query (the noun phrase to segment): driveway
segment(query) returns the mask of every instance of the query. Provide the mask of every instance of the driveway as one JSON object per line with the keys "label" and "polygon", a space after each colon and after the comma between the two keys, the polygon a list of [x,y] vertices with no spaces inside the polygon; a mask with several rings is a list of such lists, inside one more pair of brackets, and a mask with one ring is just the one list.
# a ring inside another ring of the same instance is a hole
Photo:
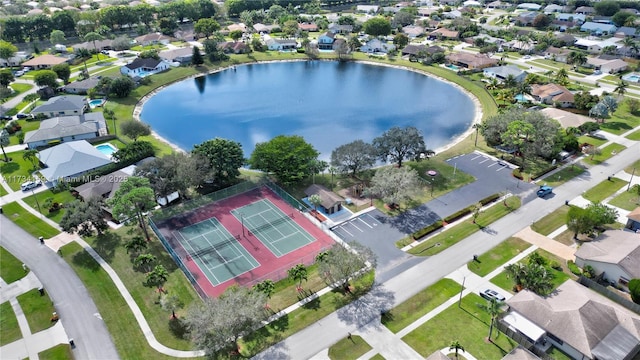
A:
{"label": "driveway", "polygon": [[65,261],[47,247],[40,244],[38,240],[27,233],[5,217],[0,214],[0,245],[6,249],[27,265],[41,281],[52,300],[57,312],[63,320],[65,329],[69,337],[73,338],[76,346],[73,352],[75,359],[118,359],[119,357],[110,335],[92,299],[84,286],[76,274]]}

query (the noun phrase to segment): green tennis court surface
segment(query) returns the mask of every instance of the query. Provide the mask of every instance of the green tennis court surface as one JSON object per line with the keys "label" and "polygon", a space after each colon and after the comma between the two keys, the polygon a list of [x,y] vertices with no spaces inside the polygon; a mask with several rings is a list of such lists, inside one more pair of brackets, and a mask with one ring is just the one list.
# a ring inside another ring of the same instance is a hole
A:
{"label": "green tennis court surface", "polygon": [[182,245],[191,258],[200,268],[214,286],[238,276],[255,268],[260,265],[256,260],[239,242],[239,235],[235,236],[228,232],[224,226],[214,217],[201,222],[185,227],[174,232],[174,236]]}
{"label": "green tennis court surface", "polygon": [[306,245],[315,241],[314,238],[292,219],[294,213],[286,214],[270,201],[266,198],[233,210],[230,212],[257,238],[278,258]]}

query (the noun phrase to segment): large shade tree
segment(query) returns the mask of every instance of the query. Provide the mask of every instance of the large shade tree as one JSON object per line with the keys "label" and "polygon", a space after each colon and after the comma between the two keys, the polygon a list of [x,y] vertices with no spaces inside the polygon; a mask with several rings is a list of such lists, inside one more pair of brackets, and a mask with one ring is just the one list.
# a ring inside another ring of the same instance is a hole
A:
{"label": "large shade tree", "polygon": [[331,165],[335,167],[341,173],[356,175],[363,170],[370,168],[375,164],[377,157],[376,150],[374,146],[361,140],[356,140],[350,143],[342,145],[333,150],[331,154]]}
{"label": "large shade tree", "polygon": [[93,197],[84,201],[77,200],[65,205],[66,210],[60,222],[61,228],[65,231],[71,233],[77,232],[80,236],[93,236],[96,232],[99,236],[108,229],[108,225],[104,217],[102,209],[103,203],[100,198]]}
{"label": "large shade tree", "polygon": [[300,136],[294,135],[292,136],[280,135],[267,142],[256,144],[255,149],[248,160],[249,164],[252,168],[271,173],[281,182],[287,184],[302,180],[311,173],[310,168],[313,164],[312,160],[317,160],[319,152],[316,150]]}
{"label": "large shade tree", "polygon": [[151,187],[148,179],[139,177],[128,177],[121,185],[109,202],[112,207],[112,212],[116,218],[122,220],[135,219],[140,227],[143,231],[147,240],[150,241],[150,238],[146,224],[144,214],[152,209],[156,206],[156,201],[153,189]]}
{"label": "large shade tree", "polygon": [[421,155],[427,152],[423,135],[416,127],[409,126],[404,128],[397,127],[393,127],[378,137],[373,140],[373,145],[376,149],[378,155],[384,162],[390,159],[401,167],[404,160],[409,159],[419,159]]}
{"label": "large shade tree", "polygon": [[243,166],[245,160],[242,145],[236,141],[220,138],[215,138],[194,146],[193,153],[208,161],[209,169],[209,180],[213,180],[214,183],[219,186],[226,186],[234,183],[240,174],[239,168]]}
{"label": "large shade tree", "polygon": [[366,272],[362,271],[368,267],[375,268],[376,264],[376,256],[370,249],[356,242],[350,242],[347,247],[337,244],[321,256],[317,258],[319,268],[319,272],[327,284],[333,286],[346,292],[349,292],[349,281],[357,279],[365,275]]}
{"label": "large shade tree", "polygon": [[419,186],[419,177],[416,171],[408,167],[401,168],[391,167],[384,167],[377,170],[371,181],[371,186],[369,192],[379,197],[387,204],[392,205],[396,205],[403,201],[409,200],[416,192]]}
{"label": "large shade tree", "polygon": [[364,22],[363,26],[363,30],[366,34],[377,37],[378,36],[385,36],[391,34],[391,23],[386,19],[382,17],[374,17]]}

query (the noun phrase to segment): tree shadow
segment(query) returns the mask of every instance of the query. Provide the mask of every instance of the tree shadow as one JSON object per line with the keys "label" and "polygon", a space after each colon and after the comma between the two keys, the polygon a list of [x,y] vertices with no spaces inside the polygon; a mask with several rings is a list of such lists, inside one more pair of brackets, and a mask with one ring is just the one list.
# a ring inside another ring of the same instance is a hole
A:
{"label": "tree shadow", "polygon": [[83,251],[79,252],[74,255],[72,259],[73,263],[77,265],[90,270],[94,272],[100,269],[100,266],[96,260],[87,252],[83,250]]}
{"label": "tree shadow", "polygon": [[120,245],[121,241],[121,237],[119,235],[112,232],[106,232],[97,236],[94,248],[96,251],[105,261],[110,262],[112,261],[115,255],[116,248]]}
{"label": "tree shadow", "polygon": [[[4,175],[9,174],[14,172],[20,169],[20,165],[14,162],[10,162],[8,163],[4,163],[0,166],[0,170]],[[0,157],[1,158],[3,162],[4,160],[4,156]]]}
{"label": "tree shadow", "polygon": [[182,339],[186,339],[188,336],[189,332],[186,326],[186,324],[182,319],[178,318],[171,318],[168,323],[169,329],[172,334],[177,338]]}
{"label": "tree shadow", "polygon": [[288,357],[286,353],[287,348],[282,342],[269,347],[267,342],[280,341],[284,339],[283,334],[285,331],[289,329],[289,315],[285,314],[276,320],[272,321],[269,325],[264,326],[249,334],[243,338],[243,344],[245,348],[244,352],[251,354],[255,353],[255,349],[262,349],[266,348],[266,350],[261,353],[255,355],[252,359],[283,359]]}
{"label": "tree shadow", "polygon": [[316,311],[320,308],[321,304],[321,300],[320,297],[318,297],[310,301],[303,305],[302,304],[302,308],[310,310],[316,310]]}
{"label": "tree shadow", "polygon": [[361,326],[368,323],[377,318],[383,313],[387,312],[388,309],[392,307],[394,298],[393,293],[387,290],[380,284],[374,284],[372,288],[364,295],[353,301],[352,303],[337,310],[338,318],[347,323]]}

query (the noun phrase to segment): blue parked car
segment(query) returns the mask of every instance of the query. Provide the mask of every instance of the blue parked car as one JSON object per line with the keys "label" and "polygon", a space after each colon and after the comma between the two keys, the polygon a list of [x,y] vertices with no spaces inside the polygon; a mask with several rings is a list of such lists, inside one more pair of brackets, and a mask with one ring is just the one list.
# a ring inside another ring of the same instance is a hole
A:
{"label": "blue parked car", "polygon": [[543,198],[548,195],[552,193],[552,187],[544,185],[543,186],[542,185],[538,191],[537,189],[537,196]]}

